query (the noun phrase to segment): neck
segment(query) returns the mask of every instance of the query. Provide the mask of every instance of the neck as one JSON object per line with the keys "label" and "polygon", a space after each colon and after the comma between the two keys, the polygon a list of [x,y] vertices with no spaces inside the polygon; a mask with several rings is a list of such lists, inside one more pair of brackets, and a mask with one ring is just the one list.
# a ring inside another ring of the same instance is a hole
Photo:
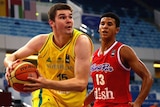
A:
{"label": "neck", "polygon": [[111,41],[105,42],[107,41],[102,41],[101,44],[101,52],[104,53],[104,51],[108,50],[115,42],[116,41]]}
{"label": "neck", "polygon": [[72,37],[72,35],[60,35],[54,34],[53,37],[53,39],[52,39],[55,44],[60,48],[62,48],[67,42],[68,44],[68,42]]}

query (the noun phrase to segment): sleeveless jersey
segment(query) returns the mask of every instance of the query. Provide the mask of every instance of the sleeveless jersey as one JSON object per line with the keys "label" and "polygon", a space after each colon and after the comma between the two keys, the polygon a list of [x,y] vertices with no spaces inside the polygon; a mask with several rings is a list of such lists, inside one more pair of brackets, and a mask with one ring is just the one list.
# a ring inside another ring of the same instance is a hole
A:
{"label": "sleeveless jersey", "polygon": [[[40,51],[38,55],[38,67],[37,67],[39,71],[42,76],[48,79],[60,81],[72,78],[74,77],[74,70],[75,56],[74,51],[75,45],[77,38],[83,33],[79,31],[75,29],[74,29],[72,38],[66,44],[66,45],[61,48],[57,47],[53,40],[52,41],[54,34],[52,33],[50,33],[47,40],[45,44]],[[56,90],[50,89],[49,90],[43,89],[41,92],[41,94],[45,93],[52,94],[53,97],[60,103],[64,105],[64,107],[81,107],[86,96],[86,89],[82,92],[63,91]],[[40,96],[35,94],[36,98],[38,96]]]}
{"label": "sleeveless jersey", "polygon": [[131,101],[132,101],[132,99],[129,91],[130,69],[131,68],[126,68],[121,62],[119,53],[120,49],[123,45],[122,43],[116,41],[107,51],[105,51],[103,55],[99,54],[100,50],[99,48],[93,55],[91,70],[91,75],[93,80],[94,90],[94,95],[96,100],[94,105],[103,105],[108,104],[106,105],[113,104],[118,104],[127,103]]}

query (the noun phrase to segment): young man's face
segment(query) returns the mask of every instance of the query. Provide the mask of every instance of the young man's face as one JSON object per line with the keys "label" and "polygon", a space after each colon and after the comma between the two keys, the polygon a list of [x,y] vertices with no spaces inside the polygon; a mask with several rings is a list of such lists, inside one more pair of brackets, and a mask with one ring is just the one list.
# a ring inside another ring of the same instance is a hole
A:
{"label": "young man's face", "polygon": [[72,16],[72,12],[69,10],[59,10],[56,12],[55,21],[53,23],[54,30],[55,30],[65,33],[72,33],[73,29],[73,26],[74,22]]}
{"label": "young man's face", "polygon": [[119,31],[119,27],[116,27],[116,24],[115,19],[114,19],[110,17],[103,17],[100,21],[99,27],[99,31],[101,38],[110,38],[115,37],[115,36]]}

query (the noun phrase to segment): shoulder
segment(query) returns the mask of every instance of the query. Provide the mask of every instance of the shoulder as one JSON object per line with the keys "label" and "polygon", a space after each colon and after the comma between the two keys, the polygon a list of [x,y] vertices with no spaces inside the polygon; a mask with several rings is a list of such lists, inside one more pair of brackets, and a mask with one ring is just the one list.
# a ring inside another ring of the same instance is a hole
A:
{"label": "shoulder", "polygon": [[92,42],[88,36],[84,34],[81,34],[77,39],[75,45],[75,53],[83,55],[81,54],[89,54],[93,53],[94,47]]}
{"label": "shoulder", "polygon": [[77,39],[76,44],[79,48],[80,45],[80,47],[89,45],[90,46],[93,48],[94,47],[93,44],[92,40],[85,34],[81,34]]}
{"label": "shoulder", "polygon": [[89,36],[85,34],[81,34],[78,38],[79,39],[83,41],[83,40],[86,41],[90,40]]}
{"label": "shoulder", "polygon": [[50,34],[40,34],[34,37],[29,41],[28,45],[30,45],[36,48],[36,49],[38,52],[40,48],[41,50],[41,48],[46,41],[49,35]]}
{"label": "shoulder", "polygon": [[36,35],[36,36],[32,38],[38,40],[42,40],[42,41],[46,39],[49,35],[50,34],[38,34],[40,35]]}
{"label": "shoulder", "polygon": [[132,47],[131,47],[127,45],[123,45],[120,50],[120,57],[123,63],[124,62],[126,62],[124,63],[129,62],[133,60],[138,58],[135,52]]}
{"label": "shoulder", "polygon": [[80,48],[83,49],[91,48],[92,53],[94,49],[93,43],[90,37],[86,34],[76,29],[74,29],[73,33],[75,37],[75,41],[76,39],[75,44],[75,49],[76,47],[79,51]]}
{"label": "shoulder", "polygon": [[34,42],[35,42],[39,44],[43,44],[46,40],[48,38],[49,34],[41,34],[37,35],[30,40]]}
{"label": "shoulder", "polygon": [[75,30],[74,28],[73,33],[74,36],[79,38],[80,39],[90,39],[90,37],[85,33],[83,33],[83,32],[76,29]]}
{"label": "shoulder", "polygon": [[134,51],[130,46],[126,45],[122,45],[119,52],[120,59],[123,65],[128,68],[130,67],[129,63],[135,61],[133,60],[137,59],[136,55]]}
{"label": "shoulder", "polygon": [[134,53],[134,50],[132,49],[133,48],[127,45],[123,44],[120,50],[120,53],[123,54],[123,53],[126,54],[130,53]]}

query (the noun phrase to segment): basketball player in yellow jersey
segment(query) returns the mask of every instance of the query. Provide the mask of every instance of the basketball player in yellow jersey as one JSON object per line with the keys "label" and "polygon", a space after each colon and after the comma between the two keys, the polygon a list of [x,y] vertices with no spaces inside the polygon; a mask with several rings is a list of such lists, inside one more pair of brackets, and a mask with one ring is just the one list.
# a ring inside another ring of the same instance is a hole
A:
{"label": "basketball player in yellow jersey", "polygon": [[6,67],[6,72],[5,76],[7,80],[10,75],[10,73],[14,68],[14,64],[16,64],[19,60],[24,58],[33,54],[38,54],[38,64],[37,68],[40,75],[37,79],[30,77],[27,78],[35,83],[31,84],[25,84],[25,90],[35,91],[31,94],[33,95],[32,102],[33,100],[32,107],[81,107],[85,98],[86,94],[86,87],[88,83],[88,79],[90,68],[90,61],[92,54],[93,50],[93,46],[92,42],[87,35],[73,28],[74,22],[72,16],[72,10],[70,6],[66,4],[62,3],[58,3],[51,7],[48,13],[49,23],[53,31],[48,34],[41,34],[32,38],[28,43],[19,49],[9,56],[4,59],[4,64]]}

